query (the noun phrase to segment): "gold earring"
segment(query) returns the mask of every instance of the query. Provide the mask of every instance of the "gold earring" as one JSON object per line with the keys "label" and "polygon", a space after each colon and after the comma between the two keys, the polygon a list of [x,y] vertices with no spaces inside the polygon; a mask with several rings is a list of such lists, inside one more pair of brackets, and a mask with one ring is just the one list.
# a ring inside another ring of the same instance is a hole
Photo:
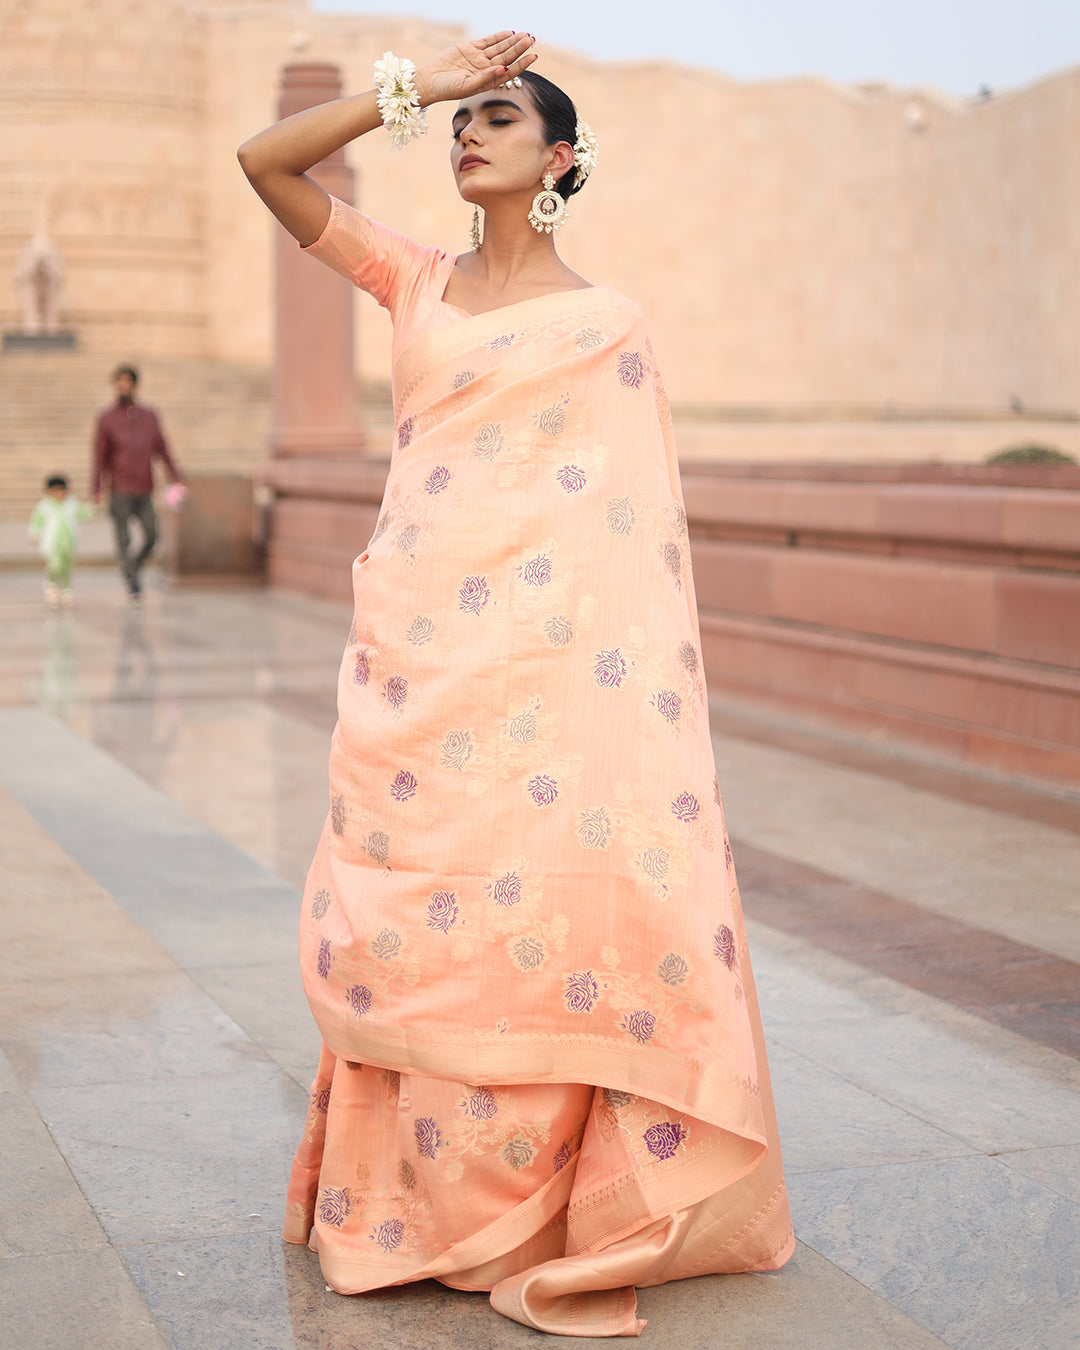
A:
{"label": "gold earring", "polygon": [[529,222],[537,233],[552,233],[560,228],[565,222],[567,215],[567,205],[565,200],[555,189],[555,180],[553,174],[549,171],[544,174],[542,188],[534,197],[528,216]]}
{"label": "gold earring", "polygon": [[481,250],[482,241],[480,224],[479,207],[475,204],[470,231],[470,242],[473,253]]}

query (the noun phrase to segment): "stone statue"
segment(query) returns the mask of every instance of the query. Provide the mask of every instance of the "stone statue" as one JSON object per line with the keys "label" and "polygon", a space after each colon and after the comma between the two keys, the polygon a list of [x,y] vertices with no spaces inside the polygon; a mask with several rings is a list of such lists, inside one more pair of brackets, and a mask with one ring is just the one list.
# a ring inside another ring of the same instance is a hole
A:
{"label": "stone statue", "polygon": [[17,259],[14,275],[14,285],[20,312],[22,333],[30,335],[46,334],[51,335],[59,332],[59,306],[63,277],[63,267],[58,253],[44,231],[39,230],[21,251]]}

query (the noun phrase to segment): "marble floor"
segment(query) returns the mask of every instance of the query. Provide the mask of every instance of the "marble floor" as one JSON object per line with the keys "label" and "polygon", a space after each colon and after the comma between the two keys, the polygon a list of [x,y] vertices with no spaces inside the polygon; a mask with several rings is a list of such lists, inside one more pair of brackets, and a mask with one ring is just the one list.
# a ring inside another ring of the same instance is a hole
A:
{"label": "marble floor", "polygon": [[[73,612],[48,613],[33,572],[0,572],[0,1344],[3,1350],[349,1350],[353,1347],[528,1347],[541,1337],[494,1314],[485,1298],[430,1283],[345,1299],[326,1291],[313,1255],[278,1239],[286,1173],[303,1118],[318,1042],[294,969],[296,897],[325,809],[325,757],[333,716],[335,666],[350,621],[344,607],[257,589],[151,588],[142,610],[127,609],[114,572],[85,569]],[[923,1350],[1075,1350],[1080,1344],[1080,799],[971,775],[717,706],[714,719],[717,759],[750,925],[799,1246],[789,1266],[771,1275],[702,1278],[642,1292],[645,1343],[684,1350]]]}

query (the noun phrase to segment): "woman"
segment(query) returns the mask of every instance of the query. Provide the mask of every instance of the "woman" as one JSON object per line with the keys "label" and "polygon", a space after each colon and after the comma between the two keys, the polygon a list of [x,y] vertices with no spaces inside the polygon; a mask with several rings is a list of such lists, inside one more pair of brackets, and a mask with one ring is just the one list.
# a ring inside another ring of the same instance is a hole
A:
{"label": "woman", "polygon": [[[396,445],[375,537],[354,565],[355,617],[339,679],[339,716],[330,758],[330,814],[306,887],[299,938],[305,986],[325,1043],[289,1191],[285,1238],[317,1247],[328,1284],[345,1294],[434,1276],[455,1288],[488,1290],[498,1311],[543,1331],[577,1335],[638,1335],[634,1288],[700,1273],[776,1269],[793,1245],[757,1006],[712,759],[686,528],[668,408],[639,310],[612,289],[591,286],[558,259],[551,227],[595,163],[595,143],[561,90],[532,73],[533,38],[506,32],[444,52],[417,71],[389,56],[376,67],[377,90],[308,110],[257,134],[239,153],[253,187],[302,246],[375,296],[393,315]],[[425,106],[452,102],[451,162],[460,195],[484,211],[484,234],[462,258],[413,243],[327,196],[304,172],[334,150],[385,122],[398,143],[420,130]]]}

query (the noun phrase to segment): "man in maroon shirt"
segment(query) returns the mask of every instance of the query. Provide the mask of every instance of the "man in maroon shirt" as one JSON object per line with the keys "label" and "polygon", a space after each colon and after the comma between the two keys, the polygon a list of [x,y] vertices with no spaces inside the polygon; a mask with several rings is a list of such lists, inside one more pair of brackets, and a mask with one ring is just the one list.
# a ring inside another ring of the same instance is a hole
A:
{"label": "man in maroon shirt", "polygon": [[[138,377],[137,370],[123,365],[113,373],[118,401],[99,415],[96,431],[91,491],[95,504],[100,504],[103,477],[109,477],[110,511],[114,522],[120,566],[133,603],[138,603],[141,595],[140,570],[156,544],[157,530],[152,494],[153,484],[152,462],[155,456],[161,459],[172,482],[181,483],[181,476],[172,460],[156,414],[151,408],[136,404],[134,395]],[[133,517],[139,521],[144,541],[136,552],[131,549],[130,524]]]}

